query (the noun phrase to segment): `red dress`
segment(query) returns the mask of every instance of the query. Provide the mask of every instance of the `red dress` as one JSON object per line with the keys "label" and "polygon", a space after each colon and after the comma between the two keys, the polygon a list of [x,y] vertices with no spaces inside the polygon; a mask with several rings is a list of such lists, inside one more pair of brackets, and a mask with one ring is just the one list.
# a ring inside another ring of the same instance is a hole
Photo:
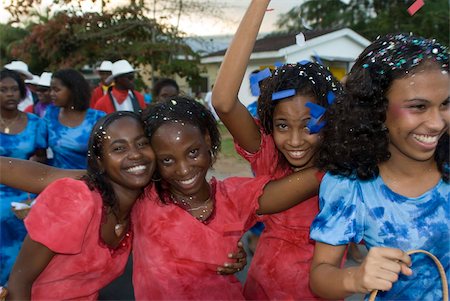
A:
{"label": "red dress", "polygon": [[[309,287],[309,272],[314,250],[314,242],[309,238],[310,226],[318,211],[318,197],[315,196],[290,209],[277,214],[267,215],[262,218],[265,228],[261,235],[253,258],[248,273],[244,288],[244,296],[249,300],[321,300],[314,296]],[[250,154],[236,144],[236,148],[239,154],[249,161],[256,176],[270,175],[276,180],[292,173],[291,169],[277,149],[271,135],[267,135],[261,132],[261,145],[258,153]]]}
{"label": "red dress", "polygon": [[136,203],[132,213],[134,232],[137,238],[133,244],[133,283],[136,300],[244,300],[241,284],[234,275],[223,276],[217,274],[216,268],[229,260],[227,256],[230,252],[235,252],[240,238],[256,221],[256,211],[259,205],[257,199],[262,194],[264,185],[269,181],[269,177],[251,178],[239,178],[235,177],[221,181],[211,180],[215,209],[207,223],[202,223],[183,209],[172,203],[164,204],[160,201],[155,191]]}
{"label": "red dress", "polygon": [[123,273],[131,248],[131,232],[127,233],[118,248],[112,249],[105,245],[100,236],[100,226],[104,217],[103,203],[100,194],[96,191],[91,191],[83,181],[65,178],[54,182],[45,189],[38,197],[36,203],[25,220],[25,224],[31,239],[44,245],[56,253],[47,266],[33,283],[31,300],[97,300],[99,290]]}

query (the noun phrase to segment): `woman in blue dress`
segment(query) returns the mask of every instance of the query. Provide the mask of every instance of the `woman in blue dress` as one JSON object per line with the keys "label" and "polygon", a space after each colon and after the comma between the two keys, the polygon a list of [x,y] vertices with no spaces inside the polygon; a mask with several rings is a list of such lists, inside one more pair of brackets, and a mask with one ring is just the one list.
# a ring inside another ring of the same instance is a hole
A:
{"label": "woman in blue dress", "polygon": [[75,70],[71,69],[62,69],[53,74],[51,82],[51,90],[50,94],[54,105],[48,108],[44,118],[48,128],[48,146],[52,149],[53,157],[49,163],[53,166],[60,168],[71,169],[86,169],[87,163],[87,151],[89,135],[94,125],[98,119],[106,114],[100,111],[89,108],[90,92],[90,88],[88,83],[84,78],[82,74]]}
{"label": "woman in blue dress", "polygon": [[[24,159],[28,159],[33,156],[35,160],[45,162],[46,134],[45,123],[34,114],[22,112],[18,109],[18,103],[26,96],[26,90],[24,82],[16,72],[8,70],[1,70],[0,75],[0,154],[2,156]],[[23,221],[18,219],[11,210],[11,202],[22,202],[27,201],[30,196],[25,192],[4,185],[0,185],[0,238],[0,285],[6,283],[10,271],[14,262],[26,233]]]}
{"label": "woman in blue dress", "polygon": [[[437,42],[408,34],[392,34],[378,39],[365,49],[354,64],[346,83],[346,94],[337,100],[327,116],[327,123],[323,132],[323,144],[319,154],[319,165],[328,171],[322,181],[319,194],[321,211],[311,226],[311,236],[316,242],[310,280],[311,287],[315,293],[324,298],[342,299],[354,293],[366,294],[374,290],[380,290],[377,300],[442,300],[443,295],[438,271],[432,260],[423,254],[407,255],[407,251],[421,249],[433,254],[441,261],[448,278],[450,269],[449,150],[449,124],[450,120],[449,91],[450,86],[448,49]],[[346,246],[349,242],[360,243],[363,240],[370,252],[359,267],[340,268],[340,263]]]}

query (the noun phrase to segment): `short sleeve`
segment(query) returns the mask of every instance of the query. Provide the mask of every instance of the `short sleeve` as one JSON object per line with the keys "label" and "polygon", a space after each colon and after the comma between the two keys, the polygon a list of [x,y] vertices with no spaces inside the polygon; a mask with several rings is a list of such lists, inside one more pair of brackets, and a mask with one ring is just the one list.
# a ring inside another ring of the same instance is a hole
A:
{"label": "short sleeve", "polygon": [[32,209],[25,220],[25,225],[29,234],[31,239],[44,245],[56,253],[71,254],[76,254],[81,252],[82,246],[86,232],[94,214],[95,210],[95,201],[92,196],[92,192],[83,181],[66,178],[55,181],[49,185],[38,197]]}
{"label": "short sleeve", "polygon": [[36,147],[39,148],[44,149],[48,147],[47,139],[48,135],[47,129],[47,125],[45,121],[39,118],[37,119],[36,134]]}
{"label": "short sleeve", "polygon": [[362,239],[364,234],[364,209],[361,189],[358,180],[332,175],[328,173],[323,177],[320,187],[319,198],[320,211],[314,220],[311,226],[311,239],[331,245],[342,245],[351,242],[359,243]]}
{"label": "short sleeve", "polygon": [[265,175],[271,175],[276,177],[280,176],[274,175],[279,167],[280,160],[279,153],[277,149],[273,140],[272,136],[264,133],[260,127],[261,139],[261,144],[259,149],[256,153],[251,153],[245,150],[235,141],[235,148],[238,154],[250,163],[252,169],[256,176]]}

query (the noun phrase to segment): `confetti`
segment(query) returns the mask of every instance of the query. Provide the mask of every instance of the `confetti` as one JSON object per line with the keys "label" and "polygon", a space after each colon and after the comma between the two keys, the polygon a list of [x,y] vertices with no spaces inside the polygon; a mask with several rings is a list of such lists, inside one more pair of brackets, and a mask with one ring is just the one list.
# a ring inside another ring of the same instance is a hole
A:
{"label": "confetti", "polygon": [[275,10],[273,8],[269,8],[265,10],[267,11],[265,12],[270,12]]}
{"label": "confetti", "polygon": [[303,33],[300,33],[296,35],[296,44],[299,46],[304,46],[306,42],[305,37]]}
{"label": "confetti", "polygon": [[349,4],[351,0],[340,0],[341,2],[347,5]]}
{"label": "confetti", "polygon": [[310,115],[315,118],[319,118],[325,113],[326,109],[326,108],[323,107],[314,103],[308,101],[305,105],[306,107],[310,108]]}
{"label": "confetti", "polygon": [[271,76],[271,72],[269,68],[267,68],[257,73],[255,73],[250,75],[250,86],[251,92],[253,96],[259,96],[260,94],[259,82],[265,79],[266,78]]}
{"label": "confetti", "polygon": [[289,90],[284,90],[276,92],[272,94],[272,100],[278,100],[290,97],[295,95],[296,94],[296,90],[294,89],[287,89]]}
{"label": "confetti", "polygon": [[410,15],[411,16],[412,16],[425,4],[423,0],[416,0],[407,10]]}

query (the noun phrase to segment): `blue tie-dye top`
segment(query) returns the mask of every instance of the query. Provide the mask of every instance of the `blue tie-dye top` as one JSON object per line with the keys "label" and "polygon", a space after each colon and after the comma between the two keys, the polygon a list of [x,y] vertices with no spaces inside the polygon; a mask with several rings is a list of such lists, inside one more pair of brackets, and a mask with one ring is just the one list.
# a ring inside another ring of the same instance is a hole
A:
{"label": "blue tie-dye top", "polygon": [[87,154],[89,137],[92,129],[97,120],[106,115],[104,112],[92,109],[87,110],[84,121],[79,125],[75,127],[69,127],[60,123],[59,116],[60,108],[56,106],[49,106],[44,117],[48,128],[48,146],[52,149],[54,158],[49,163],[53,166],[60,168],[71,169],[86,169],[87,165]]}
{"label": "blue tie-dye top", "polygon": [[[30,113],[26,113],[27,119],[27,125],[22,132],[15,134],[10,134],[0,133],[0,156],[18,158],[27,160],[35,153],[37,149],[44,149],[47,147],[46,132],[46,126],[45,122],[35,115]],[[10,210],[10,202],[15,201],[22,201],[28,199],[28,193],[3,185],[0,185],[0,200],[3,205],[1,210]]]}
{"label": "blue tie-dye top", "polygon": [[[450,185],[442,180],[433,188],[416,198],[411,198],[400,195],[389,189],[380,176],[370,181],[364,181],[326,174],[321,183],[319,197],[320,212],[313,222],[311,229],[311,239],[333,245],[342,245],[351,242],[359,243],[363,240],[369,249],[374,246],[399,248],[405,251],[417,249],[427,250],[436,256],[443,265],[449,279],[450,235],[449,231],[450,219],[449,207]],[[408,277],[400,274],[399,279],[390,291],[378,293],[377,300],[442,300],[441,284],[438,271],[432,260],[423,254],[411,254],[413,275]]]}

